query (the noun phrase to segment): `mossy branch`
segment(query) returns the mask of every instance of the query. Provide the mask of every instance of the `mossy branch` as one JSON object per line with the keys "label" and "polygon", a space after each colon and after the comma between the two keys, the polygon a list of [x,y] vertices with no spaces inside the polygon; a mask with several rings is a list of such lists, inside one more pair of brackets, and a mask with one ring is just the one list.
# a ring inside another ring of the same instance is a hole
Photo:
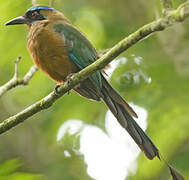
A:
{"label": "mossy branch", "polygon": [[157,20],[145,25],[121,41],[113,47],[105,54],[95,62],[79,72],[70,77],[69,82],[65,82],[59,89],[58,87],[58,91],[60,95],[57,95],[53,92],[39,101],[32,105],[15,115],[3,121],[0,125],[0,134],[1,134],[16,126],[20,123],[24,121],[33,115],[43,110],[48,108],[53,105],[54,102],[80,82],[87,78],[90,75],[96,71],[101,69],[103,68],[115,58],[119,55],[124,51],[131,47],[141,40],[154,33],[154,32],[161,31],[172,25],[177,22],[181,22],[185,20],[189,15],[189,2],[186,2],[178,7],[177,9],[172,11],[163,17]]}

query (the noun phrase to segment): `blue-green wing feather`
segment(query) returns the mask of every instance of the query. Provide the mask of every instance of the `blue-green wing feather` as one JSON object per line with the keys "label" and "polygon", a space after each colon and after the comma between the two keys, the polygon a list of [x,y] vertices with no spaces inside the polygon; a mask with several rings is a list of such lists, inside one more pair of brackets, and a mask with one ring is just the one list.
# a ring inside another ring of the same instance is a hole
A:
{"label": "blue-green wing feather", "polygon": [[[55,32],[59,34],[61,37],[62,35],[66,44],[66,47],[68,51],[68,55],[71,61],[72,60],[80,69],[84,69],[87,66],[94,62],[97,58],[97,54],[96,51],[91,44],[84,35],[71,25],[66,23],[62,24],[56,24],[54,27]],[[93,74],[88,78],[94,83],[101,89],[102,85],[101,79],[101,75],[100,71],[97,71],[97,72]]]}

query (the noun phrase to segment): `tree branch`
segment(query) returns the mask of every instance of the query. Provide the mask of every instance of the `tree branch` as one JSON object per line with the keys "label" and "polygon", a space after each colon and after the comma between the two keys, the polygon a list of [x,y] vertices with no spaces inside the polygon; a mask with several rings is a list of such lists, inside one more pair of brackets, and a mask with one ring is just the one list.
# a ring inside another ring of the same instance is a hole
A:
{"label": "tree branch", "polygon": [[22,111],[15,115],[3,121],[0,125],[0,134],[4,133],[5,132],[37,113],[52,106],[54,102],[58,99],[64,94],[70,90],[77,84],[85,79],[94,72],[103,68],[116,57],[124,51],[126,50],[141,40],[152,34],[157,31],[161,31],[173,24],[177,22],[181,22],[185,20],[189,15],[189,2],[186,2],[178,7],[176,10],[172,11],[168,14],[161,18],[146,25],[145,25],[121,41],[112,48],[105,54],[100,58],[92,64],[87,67],[81,71],[73,75],[69,80],[69,82],[65,82],[59,89],[58,87],[58,91],[60,95],[57,95],[53,92],[39,101]]}
{"label": "tree branch", "polygon": [[37,68],[34,64],[22,79],[18,78],[18,66],[19,62],[21,59],[20,55],[15,62],[15,71],[14,75],[12,79],[2,86],[0,88],[0,97],[4,95],[5,93],[13,88],[17,87],[15,86],[23,85],[27,85],[38,69]]}

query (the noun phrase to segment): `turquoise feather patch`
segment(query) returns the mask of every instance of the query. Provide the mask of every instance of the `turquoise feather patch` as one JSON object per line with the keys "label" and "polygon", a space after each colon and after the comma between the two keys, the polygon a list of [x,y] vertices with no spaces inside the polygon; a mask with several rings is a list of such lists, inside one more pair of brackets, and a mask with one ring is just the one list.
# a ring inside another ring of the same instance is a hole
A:
{"label": "turquoise feather patch", "polygon": [[[68,55],[71,61],[73,61],[81,70],[96,61],[97,57],[97,55],[96,51],[92,45],[84,35],[70,24],[65,23],[63,24],[58,24],[54,25],[54,29],[56,33],[60,36],[60,38],[64,39],[64,43],[66,44],[66,48],[68,52]],[[96,72],[89,76],[89,78],[100,90],[102,87],[101,72],[99,71]]]}

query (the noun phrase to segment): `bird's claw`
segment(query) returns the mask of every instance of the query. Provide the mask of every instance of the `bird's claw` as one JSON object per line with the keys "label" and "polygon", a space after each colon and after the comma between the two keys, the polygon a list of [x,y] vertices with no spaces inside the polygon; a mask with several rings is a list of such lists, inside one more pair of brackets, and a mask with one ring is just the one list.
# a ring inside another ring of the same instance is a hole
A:
{"label": "bird's claw", "polygon": [[66,83],[67,81],[68,85],[71,83],[71,77],[76,73],[70,73],[66,78]]}
{"label": "bird's claw", "polygon": [[54,89],[55,96],[56,94],[57,96],[60,95],[58,91],[58,89],[60,86],[60,84],[57,84]]}
{"label": "bird's claw", "polygon": [[[56,94],[57,96],[61,94],[60,93],[59,94],[58,89],[61,85],[62,84],[57,84],[54,89],[55,96]],[[66,83],[67,81],[68,85],[71,83],[71,78],[74,73],[70,73],[66,78]],[[68,95],[70,92],[71,91],[68,91]]]}
{"label": "bird's claw", "polygon": [[[66,83],[67,81],[68,85],[71,83],[71,78],[74,73],[70,73],[66,78]],[[68,96],[70,93],[70,91],[68,91]]]}

